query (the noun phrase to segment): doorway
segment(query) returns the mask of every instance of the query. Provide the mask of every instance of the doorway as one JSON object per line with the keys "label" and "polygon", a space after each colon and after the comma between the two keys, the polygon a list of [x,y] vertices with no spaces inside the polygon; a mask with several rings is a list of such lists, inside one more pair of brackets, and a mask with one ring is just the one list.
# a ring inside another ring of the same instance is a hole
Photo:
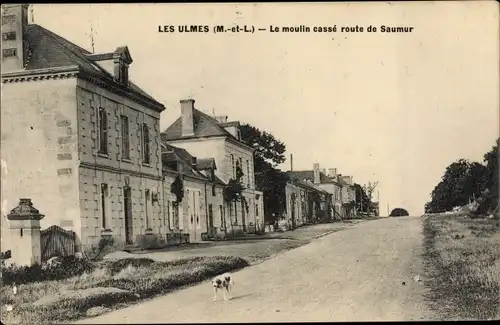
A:
{"label": "doorway", "polygon": [[124,204],[124,208],[125,230],[125,240],[127,245],[133,244],[132,223],[132,211],[131,192],[131,188],[127,186],[123,188]]}

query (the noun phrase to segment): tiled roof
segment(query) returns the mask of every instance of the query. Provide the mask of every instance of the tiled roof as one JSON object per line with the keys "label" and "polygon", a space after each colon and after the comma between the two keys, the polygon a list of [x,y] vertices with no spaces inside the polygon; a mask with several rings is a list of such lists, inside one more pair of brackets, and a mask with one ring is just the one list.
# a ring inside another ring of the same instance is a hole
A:
{"label": "tiled roof", "polygon": [[212,169],[215,170],[216,168],[215,159],[213,158],[209,158],[205,159],[198,159],[197,163],[199,171],[200,170]]}
{"label": "tiled roof", "polygon": [[[306,179],[311,179],[309,180],[314,181],[314,173],[311,169],[307,171],[290,171],[288,172],[289,176],[302,181]],[[329,177],[324,174],[325,173],[320,172],[320,179],[321,183],[326,183],[333,182],[333,180]]]}
{"label": "tiled roof", "polygon": [[[193,114],[194,130],[194,135],[188,137],[202,137],[223,136],[227,136],[234,137],[220,125],[216,119],[194,108]],[[168,127],[165,131],[160,134],[165,141],[169,140],[182,139],[182,121],[180,116],[175,122]]]}
{"label": "tiled roof", "polygon": [[[215,162],[213,158],[197,159],[193,156],[185,149],[173,146],[166,143],[163,143],[161,147],[162,153],[163,170],[174,172],[178,171],[173,169],[169,166],[173,162],[177,163],[181,163],[183,166],[183,173],[186,175],[201,178],[208,180],[209,178],[204,174],[201,171],[211,164],[215,167]],[[215,182],[221,185],[225,185],[225,183],[219,178],[215,175]],[[205,168],[200,168],[200,162],[202,163]],[[196,165],[192,164],[196,161]]]}
{"label": "tiled roof", "polygon": [[341,178],[339,178],[338,183],[342,185],[343,186],[349,186],[350,184],[345,181]]}
{"label": "tiled roof", "polygon": [[[37,24],[29,24],[27,27],[26,39],[31,53],[25,70],[30,70],[51,68],[76,65],[83,71],[108,83],[112,83],[118,85],[107,71],[91,60],[92,53],[74,44],[62,37],[52,32]],[[129,82],[129,90],[134,92],[158,105],[164,106],[132,82]]]}

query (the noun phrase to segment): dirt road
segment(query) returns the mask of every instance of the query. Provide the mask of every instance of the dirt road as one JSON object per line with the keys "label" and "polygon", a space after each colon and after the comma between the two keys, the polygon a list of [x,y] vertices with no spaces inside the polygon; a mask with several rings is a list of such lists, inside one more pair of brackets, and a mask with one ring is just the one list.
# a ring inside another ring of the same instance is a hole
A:
{"label": "dirt road", "polygon": [[208,282],[140,304],[91,319],[84,320],[79,323],[169,323],[192,322],[271,322],[294,321],[392,321],[427,320],[429,315],[423,302],[424,283],[414,281],[414,275],[420,275],[423,280],[420,256],[421,248],[421,220],[417,217],[396,218],[388,218],[366,223],[361,223],[353,227],[318,239],[312,243],[282,254],[277,257],[235,273],[235,285],[232,300],[212,302],[212,288]]}

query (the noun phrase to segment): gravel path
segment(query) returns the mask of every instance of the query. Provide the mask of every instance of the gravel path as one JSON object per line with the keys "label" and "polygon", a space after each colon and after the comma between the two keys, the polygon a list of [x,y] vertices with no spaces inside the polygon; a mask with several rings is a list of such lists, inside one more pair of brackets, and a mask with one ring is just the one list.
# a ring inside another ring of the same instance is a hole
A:
{"label": "gravel path", "polygon": [[431,319],[423,301],[424,287],[423,282],[417,282],[413,279],[416,274],[424,281],[420,257],[422,238],[420,217],[401,217],[397,218],[386,218],[371,222],[362,223],[317,239],[311,243],[284,253],[274,258],[235,273],[235,285],[232,300],[212,302],[212,289],[207,282],[133,306],[91,319],[84,320],[79,323],[126,323],[245,322],[322,321],[406,321]]}

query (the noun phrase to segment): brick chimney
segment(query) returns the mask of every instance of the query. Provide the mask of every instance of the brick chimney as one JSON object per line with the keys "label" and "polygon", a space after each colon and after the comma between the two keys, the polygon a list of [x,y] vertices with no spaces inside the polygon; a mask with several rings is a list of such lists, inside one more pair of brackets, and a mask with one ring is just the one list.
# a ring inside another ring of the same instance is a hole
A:
{"label": "brick chimney", "polygon": [[337,169],[335,168],[329,168],[328,171],[328,177],[335,178],[337,174]]}
{"label": "brick chimney", "polygon": [[180,101],[181,107],[181,118],[182,132],[182,136],[190,136],[194,135],[194,123],[193,119],[194,107],[195,100],[193,99],[185,99]]}
{"label": "brick chimney", "polygon": [[313,183],[316,184],[320,184],[320,173],[319,164],[317,163],[316,162],[313,166]]}
{"label": "brick chimney", "polygon": [[26,41],[26,35],[28,23],[28,12],[29,4],[4,4],[2,7],[2,40],[1,44],[2,52],[2,59],[1,63],[2,69],[2,73],[24,70],[30,56],[28,44]]}

